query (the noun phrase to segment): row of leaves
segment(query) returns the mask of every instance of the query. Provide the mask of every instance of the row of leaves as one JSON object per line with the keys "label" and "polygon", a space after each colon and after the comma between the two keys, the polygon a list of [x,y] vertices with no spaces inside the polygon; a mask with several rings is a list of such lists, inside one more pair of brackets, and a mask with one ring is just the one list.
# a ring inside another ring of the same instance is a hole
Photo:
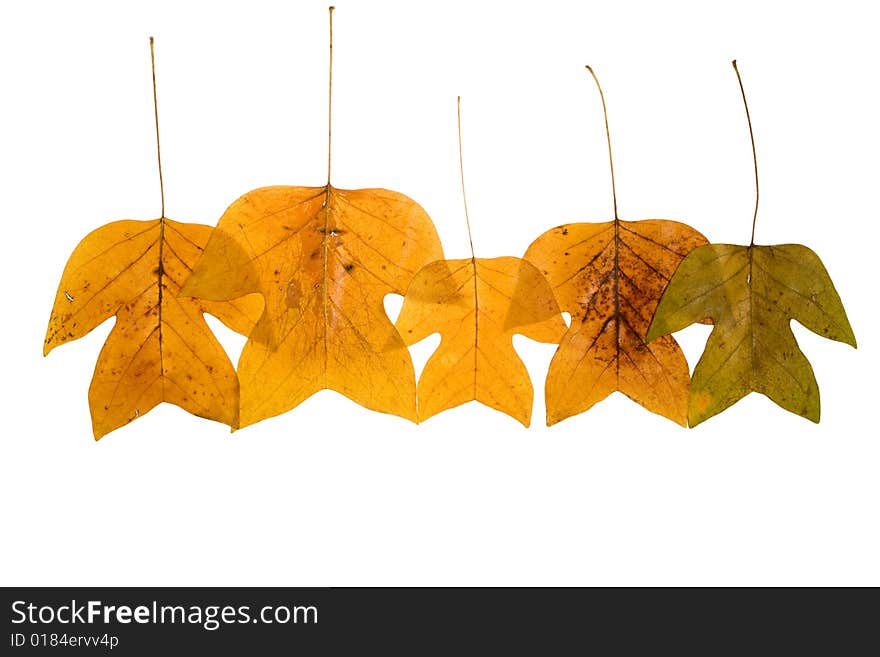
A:
{"label": "row of leaves", "polygon": [[[102,436],[165,401],[236,428],[288,411],[320,389],[332,388],[368,408],[418,421],[474,399],[529,424],[533,395],[528,373],[512,346],[513,333],[559,346],[549,366],[545,388],[548,425],[582,412],[617,389],[653,412],[692,427],[754,390],[766,394],[784,408],[818,422],[819,392],[810,365],[799,349],[789,326],[792,317],[820,335],[856,345],[837,292],[816,254],[802,245],[740,246],[709,244],[699,232],[677,221],[653,220],[566,224],[543,233],[520,258],[443,260],[440,240],[426,212],[411,199],[386,189],[344,190],[328,187],[269,187],[249,192],[231,205],[215,228],[167,220],[111,222],[90,234],[78,245],[65,268],[51,315],[43,352],[84,335],[114,314],[118,318],[100,354],[89,393],[95,437]],[[715,325],[691,382],[686,360],[671,333],[702,320]],[[201,315],[208,312],[248,339],[236,371]],[[442,340],[417,382],[407,347],[438,331]],[[391,292],[405,295],[396,326],[386,316],[382,299]],[[567,328],[560,311],[572,314]]]}
{"label": "row of leaves", "polygon": [[[819,394],[815,377],[789,326],[793,318],[822,336],[856,346],[855,339],[839,297],[818,255],[802,245],[746,246],[711,244],[692,227],[670,220],[622,221],[616,216],[608,222],[563,224],[540,235],[521,257],[444,259],[440,240],[428,214],[413,199],[386,189],[341,190],[328,184],[321,187],[274,186],[253,190],[232,203],[215,227],[172,221],[164,216],[151,221],[118,220],[93,231],[77,246],[63,271],[44,342],[44,352],[82,336],[115,314],[116,320],[98,359],[88,396],[96,439],[140,416],[161,402],[173,403],[194,414],[239,428],[288,411],[321,389],[334,389],[367,408],[419,421],[474,399],[529,425],[534,388],[511,342],[515,333],[558,346],[546,374],[545,393],[548,425],[583,412],[615,391],[684,426],[694,426],[756,390],[787,410],[818,422]],[[691,380],[685,356],[671,334],[698,321],[715,325]],[[236,370],[203,318],[208,312],[247,339]],[[407,346],[439,332],[442,340],[417,381]],[[395,325],[385,313],[384,299],[390,292],[405,296]],[[567,327],[561,312],[572,316]]]}

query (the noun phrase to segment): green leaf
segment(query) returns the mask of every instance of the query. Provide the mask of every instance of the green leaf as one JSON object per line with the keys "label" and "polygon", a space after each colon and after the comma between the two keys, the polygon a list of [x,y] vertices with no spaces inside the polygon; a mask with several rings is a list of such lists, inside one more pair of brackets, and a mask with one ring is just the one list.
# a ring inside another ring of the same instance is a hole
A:
{"label": "green leaf", "polygon": [[747,246],[712,244],[696,248],[684,259],[671,280],[657,308],[647,335],[647,341],[675,332],[699,321],[709,320],[715,325],[693,374],[689,399],[688,420],[691,427],[724,410],[752,391],[763,393],[783,408],[818,423],[820,415],[819,390],[810,363],[800,349],[790,328],[790,320],[795,319],[818,335],[856,346],[856,341],[839,296],[825,268],[816,254],[804,245]]}

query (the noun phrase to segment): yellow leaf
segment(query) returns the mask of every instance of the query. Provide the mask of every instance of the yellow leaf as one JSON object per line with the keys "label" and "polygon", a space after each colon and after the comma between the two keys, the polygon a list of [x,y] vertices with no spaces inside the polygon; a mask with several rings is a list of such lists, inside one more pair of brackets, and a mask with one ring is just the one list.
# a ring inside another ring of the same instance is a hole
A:
{"label": "yellow leaf", "polygon": [[235,331],[247,335],[261,311],[262,303],[257,297],[247,297],[231,302],[213,302],[177,298],[178,289],[202,250],[212,229],[204,225],[179,223],[166,218],[149,221],[124,220],[110,223],[90,233],[75,249],[64,270],[50,318],[44,345],[44,355],[59,345],[83,336],[114,314],[117,318],[99,357],[88,395],[96,440],[148,411],[161,402],[170,402],[194,414],[236,427],[238,412],[238,385],[233,366],[201,315],[210,312]]}
{"label": "yellow leaf", "polygon": [[419,271],[409,287],[396,325],[407,344],[413,344],[435,332],[441,332],[441,344],[426,364],[418,385],[419,420],[424,420],[444,410],[475,400],[510,415],[526,426],[530,423],[533,398],[533,391],[527,370],[513,348],[512,337],[516,332],[538,341],[557,343],[566,329],[551,289],[539,271],[525,260],[511,257],[491,259],[444,260],[432,263]]}
{"label": "yellow leaf", "polygon": [[381,189],[343,190],[328,185],[324,187],[275,186],[254,190],[239,198],[223,215],[182,293],[205,299],[230,300],[252,292],[265,298],[265,310],[245,346],[238,367],[241,390],[241,427],[287,411],[321,389],[332,389],[371,409],[416,420],[414,369],[406,346],[386,315],[382,301],[388,293],[403,294],[414,273],[425,263],[442,257],[441,244],[429,217],[417,203],[400,193]]}

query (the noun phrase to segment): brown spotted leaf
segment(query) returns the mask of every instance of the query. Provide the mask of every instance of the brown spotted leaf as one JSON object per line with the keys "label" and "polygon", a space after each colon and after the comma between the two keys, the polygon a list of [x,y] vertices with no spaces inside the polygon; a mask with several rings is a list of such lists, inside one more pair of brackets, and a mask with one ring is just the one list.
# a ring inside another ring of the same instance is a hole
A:
{"label": "brown spotted leaf", "polygon": [[180,286],[204,248],[212,229],[208,226],[178,222],[165,218],[149,221],[122,220],[102,226],[85,237],[73,252],[63,272],[50,318],[44,345],[44,355],[63,343],[82,337],[114,314],[117,318],[100,354],[89,391],[93,430],[96,439],[149,411],[160,402],[170,402],[194,414],[236,427],[238,412],[238,382],[231,363],[204,320],[203,313],[211,313],[235,331],[247,335],[260,313],[262,302],[254,296],[230,302],[213,302],[177,297]]}
{"label": "brown spotted leaf", "polygon": [[324,187],[275,186],[253,190],[235,201],[223,215],[183,292],[203,299],[230,300],[249,293],[259,293],[265,300],[265,310],[244,348],[237,368],[241,386],[241,426],[245,426],[291,409],[319,390],[332,389],[366,407],[416,420],[416,392],[414,371],[408,350],[384,311],[383,299],[389,293],[403,294],[413,275],[422,265],[442,257],[441,244],[430,218],[418,204],[402,194],[384,189],[341,190],[328,185]]}
{"label": "brown spotted leaf", "polygon": [[614,391],[620,391],[649,410],[686,425],[689,378],[688,365],[677,343],[669,336],[646,345],[645,337],[655,308],[666,285],[678,265],[691,249],[707,242],[702,235],[687,225],[670,220],[614,221],[600,223],[576,223],[563,225],[546,232],[531,244],[524,257],[538,267],[552,286],[561,309],[571,314],[571,324],[552,359],[546,380],[545,391],[548,426],[585,411]]}
{"label": "brown spotted leaf", "polygon": [[510,415],[526,426],[530,423],[533,398],[533,390],[526,368],[513,348],[512,339],[515,332],[541,342],[557,343],[566,328],[552,291],[541,273],[528,262],[512,256],[490,259],[443,260],[431,263],[418,272],[407,290],[402,309],[396,325],[407,344],[413,344],[436,332],[441,333],[441,343],[426,365],[418,382],[418,411],[420,420],[424,420],[444,410],[475,400]]}

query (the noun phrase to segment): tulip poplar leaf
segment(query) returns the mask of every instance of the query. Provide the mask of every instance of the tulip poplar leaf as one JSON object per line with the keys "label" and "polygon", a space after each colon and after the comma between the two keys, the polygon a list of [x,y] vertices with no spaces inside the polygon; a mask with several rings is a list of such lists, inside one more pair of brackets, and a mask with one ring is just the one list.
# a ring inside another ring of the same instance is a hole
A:
{"label": "tulip poplar leaf", "polygon": [[571,313],[571,323],[550,363],[545,386],[547,421],[550,425],[587,410],[614,391],[620,391],[649,410],[685,426],[689,380],[688,364],[677,342],[670,336],[647,345],[645,338],[654,310],[667,283],[678,265],[691,249],[707,242],[694,228],[675,221],[654,219],[638,221],[617,220],[601,223],[572,223],[553,228],[536,239],[523,257],[537,266],[550,283],[562,310]]}
{"label": "tulip poplar leaf", "polygon": [[383,300],[388,293],[403,294],[418,268],[443,256],[441,244],[430,218],[416,202],[397,192],[381,189],[341,190],[328,185],[323,187],[272,186],[251,191],[234,202],[221,218],[203,254],[186,283],[183,294],[211,300],[231,300],[249,293],[261,294],[266,308],[244,347],[238,366],[241,389],[241,427],[289,410],[319,390],[332,389],[371,409],[416,420],[416,391],[414,369],[406,346],[384,311]]}
{"label": "tulip poplar leaf", "polygon": [[672,333],[707,317],[715,325],[693,374],[688,411],[689,423],[694,426],[722,411],[752,391],[764,394],[784,409],[816,422],[820,419],[819,389],[811,365],[797,344],[790,325],[792,319],[821,336],[856,347],[856,340],[839,296],[823,264],[813,251],[803,245],[747,246],[712,244],[695,249],[687,256],[674,275],[657,308],[648,335],[649,340]]}
{"label": "tulip poplar leaf", "polygon": [[396,326],[409,346],[436,332],[441,333],[441,343],[426,364],[418,383],[418,415],[422,421],[444,410],[475,400],[510,415],[527,427],[530,422],[533,399],[533,391],[527,370],[512,346],[512,336],[517,333],[541,342],[558,343],[566,328],[551,288],[538,270],[525,260],[511,257],[489,259],[473,258],[433,262],[419,271],[408,288]]}
{"label": "tulip poplar leaf", "polygon": [[57,346],[81,337],[115,314],[116,321],[99,355],[89,391],[89,402],[95,439],[141,416],[161,402],[170,402],[194,414],[235,427],[238,422],[238,382],[231,362],[204,320],[203,313],[211,313],[236,332],[249,334],[262,309],[261,299],[251,296],[222,303],[177,297],[177,292],[208,240],[212,228],[203,225],[179,222],[163,218],[150,221],[122,220],[102,226],[85,237],[72,253],[61,277],[44,342],[44,356]]}

